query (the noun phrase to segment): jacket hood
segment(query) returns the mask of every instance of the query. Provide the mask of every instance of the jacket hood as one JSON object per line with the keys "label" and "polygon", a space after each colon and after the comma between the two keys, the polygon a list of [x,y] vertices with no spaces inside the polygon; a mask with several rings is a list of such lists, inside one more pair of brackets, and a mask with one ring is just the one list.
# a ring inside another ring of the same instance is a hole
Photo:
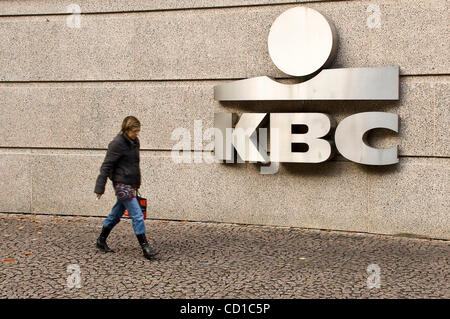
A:
{"label": "jacket hood", "polygon": [[122,136],[126,142],[130,145],[135,145],[140,146],[140,142],[138,138],[137,137],[134,141],[125,134],[118,134],[118,136]]}

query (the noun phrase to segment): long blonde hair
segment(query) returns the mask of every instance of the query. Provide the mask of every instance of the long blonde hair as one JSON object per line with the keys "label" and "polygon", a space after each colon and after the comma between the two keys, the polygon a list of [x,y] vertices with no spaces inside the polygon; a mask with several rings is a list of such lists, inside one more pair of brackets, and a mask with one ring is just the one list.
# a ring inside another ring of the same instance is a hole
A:
{"label": "long blonde hair", "polygon": [[124,134],[129,131],[135,128],[139,128],[141,127],[141,123],[140,122],[136,117],[132,116],[129,116],[125,117],[122,123],[121,130],[119,134]]}

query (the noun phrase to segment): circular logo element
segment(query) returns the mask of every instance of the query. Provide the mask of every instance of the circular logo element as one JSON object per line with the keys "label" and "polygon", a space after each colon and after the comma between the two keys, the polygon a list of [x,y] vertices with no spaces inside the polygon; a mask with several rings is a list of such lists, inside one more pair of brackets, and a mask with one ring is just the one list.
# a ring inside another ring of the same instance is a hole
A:
{"label": "circular logo element", "polygon": [[271,27],[268,38],[268,48],[271,59],[278,68],[285,73],[294,76],[306,76],[311,74],[332,62],[337,52],[337,34],[334,25],[321,14],[317,11],[306,7],[295,7],[284,12],[275,20]]}

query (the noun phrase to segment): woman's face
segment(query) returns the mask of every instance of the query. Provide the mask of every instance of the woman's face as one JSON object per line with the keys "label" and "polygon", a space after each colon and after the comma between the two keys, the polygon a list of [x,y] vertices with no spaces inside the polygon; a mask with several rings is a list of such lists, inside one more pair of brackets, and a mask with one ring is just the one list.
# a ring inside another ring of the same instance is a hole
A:
{"label": "woman's face", "polygon": [[135,140],[138,136],[138,135],[140,132],[140,128],[135,128],[126,132],[127,135],[130,139]]}

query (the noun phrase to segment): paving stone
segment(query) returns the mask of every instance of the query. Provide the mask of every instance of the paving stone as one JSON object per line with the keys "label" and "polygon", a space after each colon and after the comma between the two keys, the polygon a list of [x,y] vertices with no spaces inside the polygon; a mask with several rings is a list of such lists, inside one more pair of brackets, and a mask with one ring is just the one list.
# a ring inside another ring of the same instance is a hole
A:
{"label": "paving stone", "polygon": [[[108,244],[117,252],[113,254],[100,253],[95,247],[95,240],[100,231],[102,218],[92,217],[82,219],[64,216],[6,214],[0,213],[0,234],[11,234],[4,240],[0,241],[0,298],[229,298],[450,298],[450,273],[449,258],[450,246],[449,241],[398,237],[347,232],[323,231],[283,227],[235,225],[231,224],[150,220],[145,221],[150,242],[160,253],[153,261],[144,260],[132,230],[131,221],[127,218],[117,225],[108,239]],[[368,264],[377,264],[380,268],[381,288],[367,289]],[[68,264],[79,264],[81,271],[81,288],[68,288]],[[41,234],[39,240],[32,240],[36,235],[36,224]],[[14,262],[3,262],[12,258]]]}

